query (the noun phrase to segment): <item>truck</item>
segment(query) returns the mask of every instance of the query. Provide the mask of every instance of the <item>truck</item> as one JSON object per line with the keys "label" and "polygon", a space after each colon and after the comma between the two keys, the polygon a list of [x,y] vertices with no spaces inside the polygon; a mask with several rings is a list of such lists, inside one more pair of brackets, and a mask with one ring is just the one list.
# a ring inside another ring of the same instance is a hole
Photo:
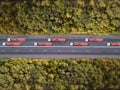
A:
{"label": "truck", "polygon": [[16,42],[25,42],[27,40],[24,38],[7,38],[7,41]]}
{"label": "truck", "polygon": [[34,46],[51,46],[54,45],[50,42],[34,42]]}
{"label": "truck", "polygon": [[22,44],[19,42],[3,42],[2,45],[5,46],[20,46]]}
{"label": "truck", "polygon": [[66,38],[48,38],[48,41],[51,42],[66,42]]}
{"label": "truck", "polygon": [[105,40],[102,38],[85,38],[85,41],[88,42],[103,42]]}
{"label": "truck", "polygon": [[120,42],[110,42],[112,43],[107,43],[107,46],[120,46]]}
{"label": "truck", "polygon": [[89,46],[89,44],[85,42],[72,42],[71,41],[70,46]]}

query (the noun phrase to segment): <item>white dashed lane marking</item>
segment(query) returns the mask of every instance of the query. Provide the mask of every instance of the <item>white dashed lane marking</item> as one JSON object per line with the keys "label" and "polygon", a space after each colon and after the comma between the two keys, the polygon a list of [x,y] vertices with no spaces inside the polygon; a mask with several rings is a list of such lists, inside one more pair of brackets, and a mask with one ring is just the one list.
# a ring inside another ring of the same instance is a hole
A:
{"label": "white dashed lane marking", "polygon": [[49,50],[44,50],[42,51],[47,52]]}
{"label": "white dashed lane marking", "polygon": [[113,52],[120,52],[118,50],[114,50]]}
{"label": "white dashed lane marking", "polygon": [[1,52],[5,52],[5,50],[0,50]]}

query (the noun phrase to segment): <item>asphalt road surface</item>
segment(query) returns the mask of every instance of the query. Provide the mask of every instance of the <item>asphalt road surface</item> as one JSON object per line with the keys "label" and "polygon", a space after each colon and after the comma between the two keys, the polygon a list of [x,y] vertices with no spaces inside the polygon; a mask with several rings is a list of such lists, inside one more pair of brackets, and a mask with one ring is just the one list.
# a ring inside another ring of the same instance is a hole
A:
{"label": "asphalt road surface", "polygon": [[[91,36],[75,35],[71,36],[36,36],[17,36],[0,36],[0,57],[3,58],[21,57],[26,58],[84,58],[82,57],[91,58],[120,58],[120,46],[107,46],[107,43],[116,42],[120,42],[120,36]],[[53,44],[53,46],[34,46],[34,42],[48,42],[48,40],[46,40],[50,37],[50,38],[55,37],[61,37],[66,38],[66,42],[52,42]],[[26,38],[26,40],[24,43],[23,41],[21,46],[3,46],[4,41],[5,42],[9,42],[7,40],[8,37],[13,38],[19,38],[17,37],[24,38],[22,37]],[[70,43],[73,42],[86,42],[85,38],[91,38],[89,37],[98,38],[103,38],[104,40],[103,42],[87,42],[88,43],[89,43],[89,46],[70,46]]]}

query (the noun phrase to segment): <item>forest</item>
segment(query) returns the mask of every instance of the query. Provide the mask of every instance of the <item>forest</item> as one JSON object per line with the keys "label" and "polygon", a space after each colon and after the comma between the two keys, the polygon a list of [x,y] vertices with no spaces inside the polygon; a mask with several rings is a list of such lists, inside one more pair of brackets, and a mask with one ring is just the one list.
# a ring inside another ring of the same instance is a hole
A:
{"label": "forest", "polygon": [[118,0],[70,0],[19,0],[21,1],[13,0],[1,0],[0,3],[0,34],[9,34],[13,35],[24,34],[37,34],[41,35],[45,34],[49,35],[50,34],[83,34],[81,35],[88,34],[103,35],[116,34],[120,34],[120,1]]}
{"label": "forest", "polygon": [[14,58],[10,59],[0,59],[0,90],[120,90],[120,59],[115,58],[113,59],[108,58],[96,59],[97,58],[93,59],[83,58],[82,59],[78,58],[64,59],[33,59]]}
{"label": "forest", "polygon": [[[0,35],[27,35],[25,34],[34,35],[50,35],[57,34],[61,35],[68,34],[77,34],[84,35],[88,34],[101,35],[106,35],[115,34],[120,35],[120,0],[18,0],[0,0]],[[86,58],[54,59],[36,59],[14,58],[5,58],[7,59],[0,58],[0,90],[120,90],[120,59],[115,58],[109,59],[111,58],[93,58],[95,59]]]}

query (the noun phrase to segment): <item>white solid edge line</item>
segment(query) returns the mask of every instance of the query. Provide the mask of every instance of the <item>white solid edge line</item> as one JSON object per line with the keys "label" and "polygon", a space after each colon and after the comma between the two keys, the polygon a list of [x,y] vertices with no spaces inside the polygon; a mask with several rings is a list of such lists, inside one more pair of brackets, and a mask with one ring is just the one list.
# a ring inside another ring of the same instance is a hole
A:
{"label": "white solid edge line", "polygon": [[[120,48],[120,46],[74,46],[71,48],[83,48],[81,47],[86,48]],[[13,48],[20,47],[51,47],[49,48],[53,47],[51,48],[58,47],[72,47],[70,46],[0,46],[2,48],[3,47],[7,47],[5,48],[10,47],[15,47]]]}

